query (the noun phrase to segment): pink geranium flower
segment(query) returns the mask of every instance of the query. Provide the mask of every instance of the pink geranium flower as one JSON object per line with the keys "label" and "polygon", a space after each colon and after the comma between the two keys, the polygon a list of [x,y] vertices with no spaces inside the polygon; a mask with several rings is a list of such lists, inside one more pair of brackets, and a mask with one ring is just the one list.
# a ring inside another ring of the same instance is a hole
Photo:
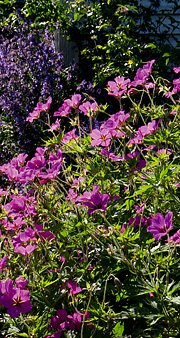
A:
{"label": "pink geranium flower", "polygon": [[68,144],[68,142],[74,139],[77,139],[78,137],[79,136],[75,134],[76,130],[75,128],[65,134],[64,135],[62,141],[63,144]]}
{"label": "pink geranium flower", "polygon": [[1,187],[0,190],[0,196],[8,196],[10,194],[6,191],[4,191]]}
{"label": "pink geranium flower", "polygon": [[61,322],[65,321],[67,317],[67,311],[64,309],[59,309],[57,312],[57,316]]}
{"label": "pink geranium flower", "polygon": [[36,153],[34,157],[29,161],[27,163],[26,168],[38,170],[44,168],[46,165],[46,158],[45,160],[44,156],[39,155]]}
{"label": "pink geranium flower", "polygon": [[1,260],[0,258],[0,271],[2,271],[5,266],[8,259],[8,256],[4,256]]}
{"label": "pink geranium flower", "polygon": [[115,161],[121,161],[125,159],[123,158],[125,157],[116,155],[113,153],[108,151],[107,148],[102,148],[100,154],[109,158],[110,160]]}
{"label": "pink geranium flower", "polygon": [[136,132],[134,138],[131,139],[128,144],[129,145],[142,143],[143,141],[143,135],[141,131],[139,130],[137,131]]}
{"label": "pink geranium flower", "polygon": [[24,167],[20,169],[19,174],[17,179],[19,183],[25,184],[25,183],[34,181],[34,180],[37,176],[39,172],[37,170],[28,168],[29,167]]}
{"label": "pink geranium flower", "polygon": [[129,225],[133,224],[133,226],[134,228],[138,226],[140,226],[147,225],[147,224],[149,220],[149,218],[147,217],[142,217],[142,215],[136,215],[135,217],[130,219],[129,221]]}
{"label": "pink geranium flower", "polygon": [[22,224],[26,224],[26,221],[21,218],[23,217],[18,217],[13,219],[13,223],[12,223],[6,219],[3,219],[2,222],[4,225],[6,230],[10,230],[17,231],[20,229]]}
{"label": "pink geranium flower", "polygon": [[15,281],[16,287],[21,289],[25,289],[28,284],[28,280],[25,279],[21,276],[19,276]]}
{"label": "pink geranium flower", "polygon": [[110,200],[110,196],[107,194],[101,194],[97,193],[91,196],[91,201],[84,202],[83,205],[88,207],[88,212],[90,215],[94,212],[98,210],[102,211],[106,211],[107,206],[107,202],[108,204]]}
{"label": "pink geranium flower", "polygon": [[54,112],[54,117],[61,116],[65,116],[69,115],[69,114],[71,110],[71,108],[68,104],[68,103],[64,101],[63,105],[57,110],[59,111]]}
{"label": "pink geranium flower", "polygon": [[177,92],[177,88],[174,87],[173,89],[165,94],[165,97],[168,98],[174,94],[178,93]]}
{"label": "pink geranium flower", "polygon": [[0,297],[0,301],[1,305],[8,308],[7,313],[13,318],[17,317],[21,313],[25,313],[29,312],[32,308],[30,301],[29,292],[28,290],[23,290],[19,288],[13,287],[15,288],[12,288],[9,294],[4,294],[4,295]]}
{"label": "pink geranium flower", "polygon": [[108,95],[111,95],[117,98],[120,98],[123,94],[127,92],[127,86],[130,82],[130,79],[125,79],[122,75],[121,77],[117,77],[116,76],[115,81],[108,81],[107,85],[108,91]]}
{"label": "pink geranium flower", "polygon": [[126,135],[126,133],[120,129],[125,125],[127,119],[130,117],[130,114],[124,114],[124,111],[120,111],[115,114],[111,115],[111,117],[101,125],[100,130],[107,129],[111,135],[113,137],[118,138]]}
{"label": "pink geranium flower", "polygon": [[78,330],[80,329],[82,320],[82,315],[79,313],[75,313],[72,315],[68,315],[67,318],[69,325],[70,330],[74,331],[75,330],[77,329]]}
{"label": "pink geranium flower", "polygon": [[5,172],[8,177],[9,180],[12,181],[17,181],[19,172],[18,171],[15,167],[11,166],[11,164],[8,164],[7,168],[6,168]]}
{"label": "pink geranium flower", "polygon": [[83,112],[85,115],[90,116],[94,116],[98,109],[98,107],[97,102],[89,103],[91,102],[87,101],[85,102],[81,105],[79,106],[79,110]]}
{"label": "pink geranium flower", "polygon": [[180,77],[179,79],[175,79],[173,80],[174,90],[179,91],[180,91]]}
{"label": "pink geranium flower", "polygon": [[58,149],[56,154],[52,153],[49,153],[49,160],[47,160],[48,165],[50,163],[54,163],[54,164],[60,161],[61,163],[63,159],[63,154],[61,149]]}
{"label": "pink geranium flower", "polygon": [[159,149],[156,153],[156,154],[161,155],[163,153],[165,155],[171,155],[172,153],[170,149],[165,150],[167,149]]}
{"label": "pink geranium flower", "polygon": [[30,229],[29,227],[25,229],[25,231],[18,233],[13,239],[13,245],[15,246],[20,244],[24,242],[29,242],[27,241],[33,240],[35,239],[36,231],[31,228]]}
{"label": "pink geranium flower", "polygon": [[180,228],[173,236],[169,237],[168,242],[176,244],[179,244],[180,242]]}
{"label": "pink geranium flower", "polygon": [[45,171],[44,172],[40,172],[38,176],[44,180],[45,180],[44,182],[43,180],[44,184],[46,182],[46,180],[53,179],[57,176],[61,167],[62,163],[62,161],[60,160],[51,165],[51,168],[49,168]]}
{"label": "pink geranium flower", "polygon": [[29,256],[32,252],[38,248],[38,246],[36,245],[32,245],[30,244],[25,246],[19,245],[18,245],[14,248],[14,252],[17,253],[18,253],[24,256]]}
{"label": "pink geranium flower", "polygon": [[149,135],[156,131],[161,121],[160,119],[157,123],[156,120],[152,120],[154,121],[150,122],[145,126],[143,126],[139,127],[135,134],[134,138],[129,141],[128,145],[134,144],[138,144],[143,142],[143,138],[147,135]]}
{"label": "pink geranium flower", "polygon": [[52,239],[54,239],[57,237],[50,231],[41,231],[43,232],[39,232],[40,239],[41,238],[44,242],[46,239],[49,243]]}
{"label": "pink geranium flower", "polygon": [[22,153],[21,152],[18,156],[13,158],[10,162],[10,164],[11,166],[16,168],[17,169],[18,169],[24,165],[25,161],[28,156],[27,154]]}
{"label": "pink geranium flower", "polygon": [[100,145],[104,147],[108,147],[110,145],[111,141],[111,135],[109,131],[107,130],[109,129],[104,129],[100,131],[97,129],[93,129],[90,135],[93,140],[92,139],[91,144],[93,147],[96,146]]}
{"label": "pink geranium flower", "polygon": [[13,281],[12,279],[8,279],[4,281],[0,281],[0,304],[1,302],[1,296],[5,294],[9,295],[8,294],[13,290]]}
{"label": "pink geranium flower", "polygon": [[164,236],[173,228],[172,217],[173,217],[173,213],[169,212],[165,217],[160,213],[156,213],[156,215],[152,218],[151,225],[147,227],[147,231],[152,233],[154,238],[154,239],[159,240]]}
{"label": "pink geranium flower", "polygon": [[68,194],[66,198],[66,199],[72,201],[70,202],[76,203],[77,199],[77,195],[78,196],[76,191],[73,191],[75,190],[71,188],[68,190]]}
{"label": "pink geranium flower", "polygon": [[71,108],[77,109],[81,100],[81,95],[79,94],[76,94],[72,95],[71,99],[68,99],[64,100],[63,104],[62,105],[54,114],[54,116],[65,116],[69,115],[70,111],[71,113]]}
{"label": "pink geranium flower", "polygon": [[158,122],[157,124],[156,120],[152,120],[154,121],[150,122],[145,126],[141,126],[138,130],[142,133],[143,137],[147,135],[149,135],[153,133],[155,131],[156,131],[159,125],[159,123],[162,121],[158,121]]}
{"label": "pink geranium flower", "polygon": [[26,200],[27,200],[25,196],[21,195],[13,195],[12,199],[9,203],[5,204],[3,208],[7,211],[9,216],[13,213],[17,213],[25,210]]}
{"label": "pink geranium flower", "polygon": [[100,187],[96,185],[95,185],[93,190],[91,193],[87,191],[81,196],[76,200],[80,201],[84,201],[83,206],[87,206],[88,208],[88,212],[90,215],[96,211],[98,210],[105,211],[106,211],[107,205],[110,201],[110,195],[108,194],[102,194],[98,193],[98,191]]}
{"label": "pink geranium flower", "polygon": [[43,111],[48,111],[52,102],[52,98],[50,96],[45,104],[41,103],[43,102],[38,102],[36,107],[34,108],[33,112],[29,114],[29,115],[26,119],[27,122],[28,120],[31,124],[34,120],[34,119],[38,119],[40,117],[40,113]]}
{"label": "pink geranium flower", "polygon": [[82,291],[81,287],[80,287],[74,282],[70,280],[67,282],[68,289],[69,288],[73,295],[80,293]]}
{"label": "pink geranium flower", "polygon": [[56,153],[50,153],[49,156],[49,160],[45,161],[48,163],[46,164],[51,164],[51,166],[45,171],[41,171],[38,173],[38,177],[43,179],[42,183],[44,183],[48,180],[50,179],[54,179],[58,174],[60,169],[61,169],[62,164],[63,156],[61,149],[58,149]]}
{"label": "pink geranium flower", "polygon": [[55,130],[60,130],[60,122],[57,118],[55,122],[56,123],[53,123],[50,127],[49,131],[53,132]]}
{"label": "pink geranium flower", "polygon": [[[136,73],[136,77],[135,75],[134,80],[135,81],[131,82],[131,87],[134,86],[132,87],[137,87],[139,85],[144,85],[146,82],[152,70],[153,62],[154,64],[155,60],[150,60],[152,61],[148,61],[143,67],[144,68],[139,68]],[[150,85],[150,88],[154,87],[154,85],[152,82]]]}
{"label": "pink geranium flower", "polygon": [[180,67],[174,67],[173,69],[176,74],[178,74],[180,71]]}
{"label": "pink geranium flower", "polygon": [[63,102],[66,102],[67,105],[72,108],[77,109],[81,100],[81,98],[82,98],[80,94],[75,94],[73,95],[72,95],[71,99],[67,99]]}

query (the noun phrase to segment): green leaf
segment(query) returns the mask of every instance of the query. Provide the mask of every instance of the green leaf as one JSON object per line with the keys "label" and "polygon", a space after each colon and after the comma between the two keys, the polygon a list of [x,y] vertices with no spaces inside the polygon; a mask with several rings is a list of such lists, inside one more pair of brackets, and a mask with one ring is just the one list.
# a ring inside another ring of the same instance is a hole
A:
{"label": "green leaf", "polygon": [[117,337],[121,336],[123,334],[124,330],[124,323],[120,324],[122,323],[120,322],[119,321],[113,329],[113,334]]}
{"label": "green leaf", "polygon": [[96,45],[96,48],[101,49],[104,47],[101,45]]}
{"label": "green leaf", "polygon": [[130,197],[132,198],[145,192],[149,189],[153,188],[153,185],[146,185],[146,186],[140,189],[133,194],[134,195]]}
{"label": "green leaf", "polygon": [[178,297],[168,297],[168,301],[169,301],[174,304],[179,305],[180,305],[180,296],[176,296]]}
{"label": "green leaf", "polygon": [[166,63],[167,66],[169,62],[169,58],[167,58],[165,63]]}
{"label": "green leaf", "polygon": [[175,285],[173,286],[171,290],[170,289],[170,288],[173,284],[173,281],[170,286],[170,287],[168,285],[168,290],[170,295],[171,294],[178,291],[180,288],[180,282],[179,282]]}
{"label": "green leaf", "polygon": [[82,18],[80,17],[84,17],[82,16],[84,15],[77,12],[74,14],[74,21],[78,21]]}
{"label": "green leaf", "polygon": [[157,47],[154,43],[150,43],[146,45],[145,48],[149,48],[156,49]]}
{"label": "green leaf", "polygon": [[167,53],[165,53],[161,56],[164,57],[168,56],[169,58],[170,54],[166,52]]}

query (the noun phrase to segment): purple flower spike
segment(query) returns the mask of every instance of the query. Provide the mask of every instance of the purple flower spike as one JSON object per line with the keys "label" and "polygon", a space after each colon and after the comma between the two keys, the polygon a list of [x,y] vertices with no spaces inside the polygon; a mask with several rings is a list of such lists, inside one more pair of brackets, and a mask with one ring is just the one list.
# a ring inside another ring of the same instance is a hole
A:
{"label": "purple flower spike", "polygon": [[173,217],[173,213],[169,212],[165,217],[161,214],[160,213],[156,213],[156,215],[152,220],[151,225],[147,227],[147,231],[152,233],[154,236],[152,237],[156,240],[159,240],[169,232],[169,230],[173,228],[172,217]]}

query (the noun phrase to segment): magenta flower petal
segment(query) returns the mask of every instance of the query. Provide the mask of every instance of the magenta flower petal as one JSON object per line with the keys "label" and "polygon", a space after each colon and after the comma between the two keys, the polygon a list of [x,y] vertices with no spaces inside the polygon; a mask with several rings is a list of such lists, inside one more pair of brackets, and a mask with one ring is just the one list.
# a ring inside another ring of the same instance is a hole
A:
{"label": "magenta flower petal", "polygon": [[0,295],[7,294],[8,294],[12,291],[13,287],[13,281],[12,279],[8,279],[5,281],[0,281]]}
{"label": "magenta flower petal", "polygon": [[8,294],[4,294],[4,295],[0,297],[0,304],[3,306],[8,308],[13,306],[13,302],[11,296]]}
{"label": "magenta flower petal", "polygon": [[147,231],[152,233],[155,240],[160,240],[160,238],[166,235],[169,231],[169,230],[173,228],[173,226],[172,219],[173,215],[170,211],[165,217],[161,214],[157,212],[155,218],[154,216],[151,222],[151,225],[147,227]]}
{"label": "magenta flower petal", "polygon": [[57,312],[57,316],[58,316],[61,322],[65,321],[67,317],[67,311],[64,309],[59,309]]}
{"label": "magenta flower petal", "polygon": [[173,69],[176,74],[178,74],[180,71],[180,67],[174,67]]}
{"label": "magenta flower petal", "polygon": [[82,290],[80,287],[78,287],[76,283],[70,280],[67,282],[68,289],[69,287],[73,295],[80,293]]}
{"label": "magenta flower petal", "polygon": [[0,271],[3,270],[3,269],[5,266],[8,259],[8,256],[4,256],[1,260],[0,258]]}
{"label": "magenta flower petal", "polygon": [[49,241],[52,239],[55,239],[56,236],[50,231],[43,231],[45,232],[40,232],[39,235],[41,238]]}
{"label": "magenta flower petal", "polygon": [[28,284],[28,280],[25,279],[21,276],[20,276],[15,280],[16,286],[16,287],[21,289],[25,289]]}
{"label": "magenta flower petal", "polygon": [[24,246],[20,245],[17,245],[14,250],[15,253],[18,253],[24,256],[29,255],[35,250],[39,247],[36,245],[30,245],[32,244]]}
{"label": "magenta flower petal", "polygon": [[180,242],[180,228],[173,236],[169,237],[169,240],[167,240],[171,243],[179,244]]}
{"label": "magenta flower petal", "polygon": [[20,313],[25,313],[29,312],[32,308],[30,301],[29,295],[29,291],[27,290],[22,290],[19,288],[14,288],[12,294],[11,293],[9,297],[11,297],[11,303],[9,303],[7,302],[5,306],[9,308],[8,309],[7,313],[13,318],[17,317]]}

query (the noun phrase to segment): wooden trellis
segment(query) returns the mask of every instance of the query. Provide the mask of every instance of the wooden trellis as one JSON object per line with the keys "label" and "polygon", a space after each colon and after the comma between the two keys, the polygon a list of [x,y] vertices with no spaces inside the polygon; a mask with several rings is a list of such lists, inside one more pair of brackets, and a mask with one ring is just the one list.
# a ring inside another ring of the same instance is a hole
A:
{"label": "wooden trellis", "polygon": [[[151,17],[151,28],[149,31],[141,32],[144,34],[151,35],[153,39],[161,39],[163,35],[163,37],[170,46],[175,47],[180,47],[180,1],[178,0],[175,1],[161,0],[159,2],[159,6],[153,8],[153,13]],[[152,2],[149,0],[139,0],[140,8],[147,8],[152,10]],[[140,20],[139,24],[141,25],[144,18],[140,14]]]}

